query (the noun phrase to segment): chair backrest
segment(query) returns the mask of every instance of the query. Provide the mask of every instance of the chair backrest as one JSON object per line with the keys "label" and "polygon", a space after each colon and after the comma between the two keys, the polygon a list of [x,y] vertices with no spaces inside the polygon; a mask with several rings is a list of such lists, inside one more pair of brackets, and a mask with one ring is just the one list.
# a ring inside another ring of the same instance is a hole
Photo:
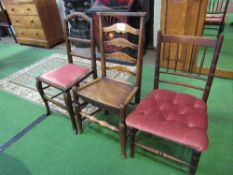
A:
{"label": "chair backrest", "polygon": [[[93,19],[86,15],[86,14],[79,12],[75,12],[70,14],[64,19],[64,25],[65,39],[67,52],[68,60],[69,63],[73,63],[75,57],[86,59],[91,61],[92,70],[96,70],[96,47],[94,33]],[[86,24],[84,25],[88,25],[89,31],[89,39],[79,38],[75,36],[71,35],[71,33],[69,27],[69,21],[71,24],[73,20],[83,21]],[[72,42],[84,44],[90,46],[90,56],[87,56],[87,55],[89,51],[84,51],[86,52],[81,54],[73,49],[72,48]]]}
{"label": "chair backrest", "polygon": [[[170,85],[176,85],[185,87],[197,90],[200,90],[202,97],[203,101],[207,102],[213,79],[222,44],[223,40],[223,35],[220,35],[217,39],[202,37],[195,36],[173,35],[163,35],[159,30],[158,35],[156,58],[155,75],[154,84],[155,89],[159,88],[159,83],[166,83]],[[180,55],[188,49],[190,50],[191,46],[191,56],[188,67],[188,71],[182,71],[179,69],[177,69]],[[166,59],[167,63],[167,68],[160,68],[160,59]],[[164,53],[164,48],[166,47],[168,48],[166,53]],[[203,73],[206,74],[208,75],[203,75]],[[171,52],[172,48],[174,50]],[[160,75],[163,74],[163,76]]]}
{"label": "chair backrest", "polygon": [[[144,20],[146,13],[142,12],[98,12],[97,14],[99,17],[100,42],[101,63],[101,67],[102,77],[106,77],[106,70],[116,70],[120,72],[125,72],[130,74],[136,77],[136,81],[135,82],[136,86],[140,87],[141,83],[141,77],[143,49],[143,45],[144,41],[143,37],[144,29]],[[137,68],[134,72],[133,70],[128,68],[123,64],[130,64]],[[108,60],[113,60],[115,64],[111,66],[106,65],[106,61],[110,61]],[[134,26],[128,24],[132,21],[134,21]],[[103,22],[107,20],[109,22]]]}
{"label": "chair backrest", "polygon": [[227,9],[229,2],[229,0],[209,0],[208,3],[207,14],[223,14],[225,18],[226,11],[227,13]]}

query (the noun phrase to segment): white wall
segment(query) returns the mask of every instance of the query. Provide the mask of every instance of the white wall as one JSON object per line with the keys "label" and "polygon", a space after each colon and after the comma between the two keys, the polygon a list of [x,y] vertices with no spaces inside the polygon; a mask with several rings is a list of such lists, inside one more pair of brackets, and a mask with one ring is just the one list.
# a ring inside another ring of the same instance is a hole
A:
{"label": "white wall", "polygon": [[157,31],[160,30],[160,24],[161,8],[161,0],[155,0],[154,3],[154,46],[156,46],[157,40]]}

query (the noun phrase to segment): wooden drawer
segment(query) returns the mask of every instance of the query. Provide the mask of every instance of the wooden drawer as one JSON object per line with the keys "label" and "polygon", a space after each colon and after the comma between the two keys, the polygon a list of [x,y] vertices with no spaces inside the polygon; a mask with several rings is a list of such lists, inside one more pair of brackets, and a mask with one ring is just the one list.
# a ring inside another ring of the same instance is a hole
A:
{"label": "wooden drawer", "polygon": [[33,4],[22,4],[18,5],[14,4],[16,5],[7,5],[7,10],[8,14],[13,15],[38,15],[38,13],[35,5]]}
{"label": "wooden drawer", "polygon": [[42,28],[41,22],[39,18],[39,16],[21,16],[11,15],[10,17],[12,24],[13,22],[14,27],[32,28]]}
{"label": "wooden drawer", "polygon": [[41,29],[33,29],[21,28],[15,27],[15,29],[17,37],[22,38],[27,38],[39,40],[45,40],[46,38],[43,30]]}

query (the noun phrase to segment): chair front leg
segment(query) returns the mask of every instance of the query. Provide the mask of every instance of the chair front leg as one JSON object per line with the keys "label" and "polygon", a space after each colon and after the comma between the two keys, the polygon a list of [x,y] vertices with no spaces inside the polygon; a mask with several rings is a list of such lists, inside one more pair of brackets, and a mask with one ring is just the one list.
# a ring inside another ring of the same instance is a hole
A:
{"label": "chair front leg", "polygon": [[134,157],[135,147],[135,139],[136,129],[132,128],[129,129],[130,143],[130,155],[132,159]]}
{"label": "chair front leg", "polygon": [[123,107],[120,107],[120,120],[119,124],[120,136],[121,154],[122,159],[125,159],[126,157],[126,138],[127,140],[126,135],[126,128],[127,130],[125,120],[126,114],[125,107],[121,106]]}
{"label": "chair front leg", "polygon": [[69,89],[68,91],[66,91],[63,93],[64,99],[66,106],[68,112],[70,117],[73,129],[77,134],[77,129],[75,120],[74,113],[73,109],[71,96],[70,91]]}
{"label": "chair front leg", "polygon": [[193,150],[192,154],[191,165],[189,175],[195,175],[198,165],[201,154],[202,153],[194,150]]}
{"label": "chair front leg", "polygon": [[73,102],[75,112],[76,120],[77,133],[80,134],[81,134],[83,130],[82,127],[82,121],[80,111],[81,113],[81,106],[79,102],[79,97],[77,95],[75,88],[72,89],[74,100],[74,104]]}
{"label": "chair front leg", "polygon": [[44,91],[42,86],[42,82],[41,81],[37,79],[36,82],[36,86],[39,93],[45,105],[46,109],[46,114],[44,115],[48,116],[50,114],[49,103],[48,105],[48,100],[46,100]]}

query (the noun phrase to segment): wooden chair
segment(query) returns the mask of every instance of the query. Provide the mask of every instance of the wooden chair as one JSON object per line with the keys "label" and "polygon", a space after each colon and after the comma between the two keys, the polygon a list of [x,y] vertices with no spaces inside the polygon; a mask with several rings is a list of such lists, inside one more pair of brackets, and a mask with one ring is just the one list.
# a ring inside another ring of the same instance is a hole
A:
{"label": "wooden chair", "polygon": [[222,32],[223,34],[225,23],[226,15],[229,2],[229,0],[209,0],[208,2],[207,15],[206,13],[205,24],[205,28],[208,29],[214,29],[218,30],[218,34],[219,36]]}
{"label": "wooden chair", "polygon": [[[97,78],[96,63],[95,46],[94,33],[93,20],[89,17],[82,13],[77,12],[69,14],[65,20],[64,19],[65,27],[64,25],[66,46],[68,59],[68,63],[54,70],[48,72],[38,77],[37,78],[36,86],[43,100],[47,110],[46,115],[49,115],[50,111],[48,102],[51,102],[60,107],[68,111],[72,123],[73,129],[77,132],[76,124],[73,111],[72,104],[72,100],[70,91],[73,86],[79,86],[80,82],[81,82],[92,74],[93,79]],[[90,39],[85,39],[75,38],[71,36],[69,31],[68,22],[76,19],[75,18],[82,19],[87,22],[90,26]],[[76,42],[85,43],[90,45],[90,49],[91,57],[88,57],[84,55],[81,55],[76,52],[72,50],[71,45],[72,47],[72,42]],[[74,56],[80,58],[84,59],[91,60],[91,69],[84,66],[76,64],[74,61]],[[46,93],[46,91],[50,86],[61,91],[56,95],[52,96]],[[64,97],[65,105],[54,99],[61,95],[65,96]]]}
{"label": "wooden chair", "polygon": [[[213,78],[221,47],[223,41],[223,37],[221,34],[218,39],[213,39],[194,36],[163,35],[158,31],[158,36],[156,57],[156,61],[154,85],[154,89],[139,103],[135,109],[126,119],[126,123],[130,130],[130,154],[132,158],[134,154],[135,145],[140,147],[146,150],[182,164],[190,166],[190,174],[195,174],[201,153],[208,148],[207,125],[208,127],[207,107],[206,103],[210,92]],[[135,141],[135,136],[137,130],[150,135],[153,140],[153,136],[168,140],[179,145],[180,144],[192,149],[192,158],[191,163],[186,162],[177,158],[179,156],[171,156],[165,151],[161,152],[160,150],[152,148],[152,145],[149,146],[141,143],[143,141]],[[185,72],[177,69],[181,57],[183,52],[186,52],[187,47],[193,47],[191,54],[192,58],[190,61],[189,70]],[[208,76],[200,75],[201,70],[208,56],[211,56],[211,61],[210,70]],[[166,57],[168,65],[168,68],[160,68],[160,59]],[[170,88],[176,88],[175,90],[159,89],[162,84]],[[163,53],[164,47],[170,48],[170,52]],[[196,55],[194,49],[199,49],[198,60]],[[196,96],[197,90],[202,97],[201,99]],[[181,93],[177,93],[178,87],[182,88]],[[195,89],[195,97],[193,91]],[[201,83],[203,87],[199,86]],[[196,63],[198,66],[194,66]]]}
{"label": "wooden chair", "polygon": [[[82,132],[82,127],[81,116],[90,119],[91,121],[99,123],[100,125],[108,128],[114,131],[119,131],[120,133],[121,154],[123,159],[126,155],[125,153],[126,137],[126,127],[125,125],[126,109],[131,100],[135,97],[135,101],[138,103],[140,100],[141,74],[142,68],[143,33],[144,31],[144,18],[147,13],[129,12],[109,12],[104,13],[98,12],[97,14],[99,17],[100,43],[101,61],[101,68],[102,76],[99,78],[85,85],[78,88],[73,88],[78,98],[82,98],[86,102],[90,103],[99,107],[106,110],[120,113],[119,128],[118,128],[103,121],[98,120],[95,116],[91,116],[81,112],[81,106],[77,102],[75,106],[77,118],[77,127],[80,133]],[[108,26],[103,26],[103,19],[109,17],[112,21],[112,18],[122,16],[129,17],[134,20],[138,20],[138,27],[133,27],[125,23],[117,22]],[[136,77],[135,83],[132,83],[108,77],[108,74],[106,70],[116,70],[120,72],[125,72],[130,74]],[[123,62],[133,63],[136,68],[135,72],[120,64],[117,60],[123,60]],[[125,48],[129,48],[132,50],[136,50],[137,56],[134,58],[123,52]],[[109,66],[105,64],[108,59],[112,59],[116,60],[115,66]],[[133,43],[128,40],[130,38],[129,34],[137,37],[136,43]],[[106,52],[105,48],[106,49],[112,46],[115,49],[107,49],[113,52]],[[109,40],[109,35],[114,35],[117,36]]]}
{"label": "wooden chair", "polygon": [[3,7],[1,0],[0,2],[0,16],[1,18],[0,23],[0,27],[8,28],[10,31],[16,43],[17,43],[17,40],[13,31],[11,22],[8,15],[6,11]]}

